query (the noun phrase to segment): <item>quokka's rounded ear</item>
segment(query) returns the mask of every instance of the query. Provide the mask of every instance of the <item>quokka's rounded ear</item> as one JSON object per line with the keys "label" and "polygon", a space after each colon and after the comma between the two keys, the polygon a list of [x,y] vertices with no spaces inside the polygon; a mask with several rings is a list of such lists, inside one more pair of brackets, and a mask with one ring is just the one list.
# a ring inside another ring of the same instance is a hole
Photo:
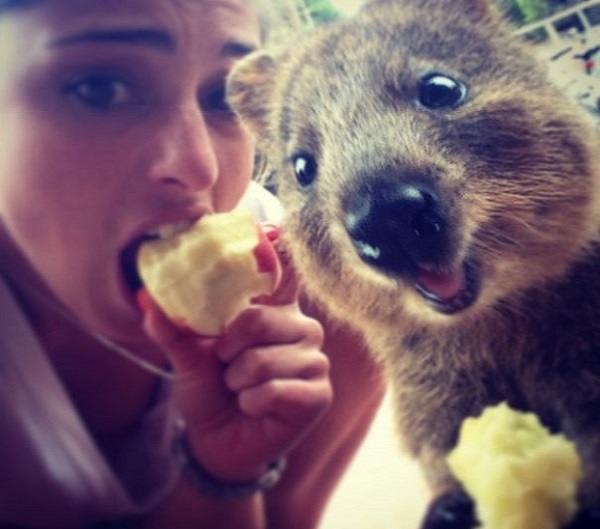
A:
{"label": "quokka's rounded ear", "polygon": [[265,51],[259,51],[251,54],[239,61],[233,68],[227,79],[226,94],[228,103],[241,121],[255,137],[258,143],[263,145],[270,140],[269,134],[271,115],[279,65],[279,59],[272,53]]}

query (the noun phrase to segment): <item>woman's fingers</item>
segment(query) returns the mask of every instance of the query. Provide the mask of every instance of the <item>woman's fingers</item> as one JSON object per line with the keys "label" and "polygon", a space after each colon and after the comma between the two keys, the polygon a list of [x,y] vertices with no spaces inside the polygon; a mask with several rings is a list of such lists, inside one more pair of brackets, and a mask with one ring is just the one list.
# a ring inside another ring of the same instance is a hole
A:
{"label": "woman's fingers", "polygon": [[251,347],[281,344],[303,343],[307,346],[320,349],[324,339],[323,329],[319,322],[301,313],[296,303],[286,306],[280,306],[258,305],[250,307],[238,315],[229,325],[225,334],[218,338],[216,346],[219,359],[224,362],[229,363],[244,350]]}
{"label": "woman's fingers", "polygon": [[323,377],[309,381],[296,379],[284,380],[275,380],[250,388],[239,393],[238,400],[240,407],[248,417],[272,417],[293,428],[304,428],[315,421],[331,404],[333,396],[332,388],[327,377]]}
{"label": "woman's fingers", "polygon": [[225,379],[227,387],[232,391],[237,392],[262,384],[275,379],[288,380],[292,379],[311,380],[326,377],[329,371],[329,360],[324,354],[314,348],[304,347],[297,347],[294,343],[293,347],[277,346],[247,349],[229,365],[225,372]]}

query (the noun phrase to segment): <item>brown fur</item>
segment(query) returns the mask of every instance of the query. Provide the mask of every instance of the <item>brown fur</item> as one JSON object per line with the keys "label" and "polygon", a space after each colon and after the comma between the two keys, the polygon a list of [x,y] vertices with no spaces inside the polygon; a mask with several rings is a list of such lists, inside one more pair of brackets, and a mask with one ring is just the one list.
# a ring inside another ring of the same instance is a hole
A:
{"label": "brown fur", "polygon": [[[421,461],[434,491],[439,494],[458,487],[446,469],[445,454],[454,446],[462,418],[479,414],[484,406],[504,400],[519,408],[537,412],[545,424],[575,440],[584,458],[586,475],[581,494],[584,505],[600,507],[600,267],[598,143],[586,117],[546,80],[545,71],[518,42],[493,8],[481,0],[376,0],[351,19],[304,37],[288,48],[257,53],[241,63],[230,78],[229,101],[256,137],[278,176],[278,192],[287,210],[283,236],[310,291],[325,303],[334,315],[359,327],[387,367],[395,396],[400,433],[409,451]],[[446,224],[444,246],[428,265],[441,272],[457,269],[466,261],[477,262],[480,291],[474,304],[452,314],[439,313],[413,288],[414,276],[384,272],[360,259],[344,222],[351,204],[378,188],[393,185],[408,175],[434,190]],[[417,103],[418,78],[429,71],[443,72],[465,82],[469,89],[468,99],[455,109],[430,110]],[[293,174],[296,153],[310,153],[318,163],[315,182],[301,187]]]}

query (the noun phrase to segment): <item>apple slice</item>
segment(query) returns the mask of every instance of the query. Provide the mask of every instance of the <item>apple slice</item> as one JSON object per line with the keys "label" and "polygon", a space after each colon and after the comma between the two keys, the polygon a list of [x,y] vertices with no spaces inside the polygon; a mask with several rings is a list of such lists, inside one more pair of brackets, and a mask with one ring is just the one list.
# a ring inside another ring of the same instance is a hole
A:
{"label": "apple slice", "polygon": [[470,417],[464,420],[460,431],[458,443],[447,459],[450,468],[467,492],[476,503],[477,516],[483,527],[491,529],[497,528],[512,529],[559,529],[567,526],[578,510],[577,490],[583,475],[582,462],[574,443],[560,433],[552,434],[540,421],[534,413],[515,410],[504,402],[485,408],[479,417]]}
{"label": "apple slice", "polygon": [[281,265],[272,243],[255,220],[251,212],[241,209],[205,216],[185,231],[167,237],[145,242],[140,248],[138,256],[138,267],[143,283],[151,296],[171,320],[200,334],[208,336],[219,335],[227,322],[239,312],[250,305],[254,297],[273,294],[281,278]]}

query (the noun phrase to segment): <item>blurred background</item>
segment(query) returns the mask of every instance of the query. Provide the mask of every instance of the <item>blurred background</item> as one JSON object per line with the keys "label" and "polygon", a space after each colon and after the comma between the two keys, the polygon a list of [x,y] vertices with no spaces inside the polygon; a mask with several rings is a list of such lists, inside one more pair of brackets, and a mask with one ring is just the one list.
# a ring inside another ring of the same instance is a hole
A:
{"label": "blurred background", "polygon": [[393,425],[393,418],[389,398],[386,398],[371,428],[366,440],[334,495],[325,514],[319,529],[417,529],[425,512],[429,497],[426,486],[415,463],[410,459],[401,453]]}

